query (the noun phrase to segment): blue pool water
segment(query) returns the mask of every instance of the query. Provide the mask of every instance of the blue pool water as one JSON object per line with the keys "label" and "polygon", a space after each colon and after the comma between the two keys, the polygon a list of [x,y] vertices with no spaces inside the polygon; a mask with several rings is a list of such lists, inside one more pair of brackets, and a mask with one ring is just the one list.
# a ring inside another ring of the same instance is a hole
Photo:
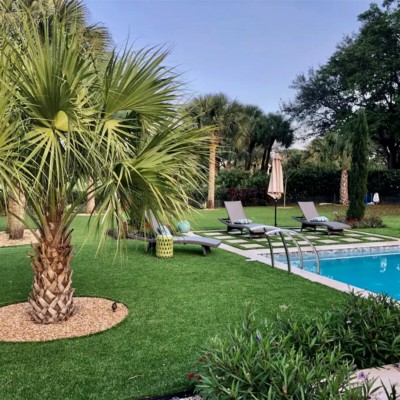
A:
{"label": "blue pool water", "polygon": [[[320,254],[320,271],[321,275],[355,286],[361,289],[365,289],[377,293],[386,293],[395,299],[400,300],[400,247],[393,250],[382,250],[378,252],[372,252],[364,253],[360,255],[352,253]],[[303,268],[314,273],[316,269],[315,257],[304,257]],[[292,265],[299,267],[299,263],[298,259],[292,259]],[[285,259],[279,257],[279,260],[285,262]]]}

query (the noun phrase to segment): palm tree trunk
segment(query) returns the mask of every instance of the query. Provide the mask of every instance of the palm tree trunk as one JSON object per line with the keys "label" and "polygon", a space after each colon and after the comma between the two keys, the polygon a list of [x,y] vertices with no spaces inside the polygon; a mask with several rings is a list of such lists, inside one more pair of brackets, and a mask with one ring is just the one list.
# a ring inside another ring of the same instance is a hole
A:
{"label": "palm tree trunk", "polygon": [[347,205],[349,204],[348,185],[348,170],[344,168],[341,172],[340,191],[340,204]]}
{"label": "palm tree trunk", "polygon": [[[9,239],[13,240],[22,239],[24,235],[24,225],[20,219],[24,219],[25,213],[25,207],[26,201],[24,193],[22,191],[18,190],[16,194],[19,196],[19,202],[14,198],[12,194],[9,195],[8,200],[8,214],[7,227],[6,231],[9,235]],[[17,216],[20,218],[18,220]]]}
{"label": "palm tree trunk", "polygon": [[265,172],[266,170],[267,172],[270,159],[272,148],[275,141],[275,139],[269,142],[268,146],[266,146],[267,150],[265,165]]}
{"label": "palm tree trunk", "polygon": [[217,140],[215,134],[214,134],[211,140],[210,150],[209,155],[209,166],[208,189],[208,194],[207,209],[215,209],[215,186],[216,164],[216,158]]}
{"label": "palm tree trunk", "polygon": [[251,169],[252,163],[252,157],[254,149],[256,145],[256,142],[252,141],[249,145],[247,151],[248,157],[245,164],[245,170],[248,171]]}
{"label": "palm tree trunk", "polygon": [[94,186],[93,178],[89,176],[88,181],[88,193],[87,198],[86,213],[88,214],[92,214],[95,209],[96,203],[95,205]]}
{"label": "palm tree trunk", "polygon": [[245,171],[249,171],[251,167],[251,156],[249,155],[247,159],[245,161]]}
{"label": "palm tree trunk", "polygon": [[[38,244],[31,245],[36,253],[31,255],[31,266],[34,272],[34,279],[29,302],[32,307],[32,317],[35,322],[45,324],[65,321],[73,314],[74,310],[73,295],[74,291],[71,287],[72,281],[72,272],[70,268],[71,261],[73,257],[73,247],[70,242],[71,240],[71,231],[57,240],[57,234],[46,239],[43,234]],[[55,224],[48,224],[54,228],[50,230],[56,232]]]}
{"label": "palm tree trunk", "polygon": [[262,171],[267,171],[266,159],[267,153],[267,147],[264,147],[262,159],[261,168]]}

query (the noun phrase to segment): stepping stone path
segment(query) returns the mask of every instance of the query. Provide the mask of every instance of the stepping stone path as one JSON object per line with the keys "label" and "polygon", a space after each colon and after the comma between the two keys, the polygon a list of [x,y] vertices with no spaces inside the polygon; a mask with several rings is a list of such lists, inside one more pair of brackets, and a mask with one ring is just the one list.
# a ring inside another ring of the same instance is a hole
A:
{"label": "stepping stone path", "polygon": [[244,245],[240,246],[246,249],[261,248],[262,248],[264,247],[258,244],[242,244]]}
{"label": "stepping stone path", "polygon": [[[352,244],[379,242],[398,240],[396,239],[379,237],[366,233],[349,231],[345,231],[344,235],[329,235],[325,232],[310,232],[304,231],[300,233],[315,246],[340,245],[346,246]],[[249,237],[248,232],[233,231],[228,233],[224,230],[218,231],[199,232],[200,236],[210,236],[220,240],[225,243],[243,250],[258,249],[268,249],[268,239],[264,236]],[[303,247],[310,244],[296,235],[294,238],[285,234],[285,240],[288,247],[292,248],[296,247],[293,239],[297,239],[299,245]],[[282,248],[283,244],[280,235],[271,235],[269,238],[274,248]]]}

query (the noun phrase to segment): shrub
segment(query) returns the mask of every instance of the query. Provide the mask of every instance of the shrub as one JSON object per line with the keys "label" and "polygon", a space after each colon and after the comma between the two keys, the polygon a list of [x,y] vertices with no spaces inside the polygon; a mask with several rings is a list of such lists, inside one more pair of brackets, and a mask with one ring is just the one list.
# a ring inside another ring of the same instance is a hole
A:
{"label": "shrub", "polygon": [[312,399],[321,399],[339,398],[334,396],[348,384],[348,378],[353,368],[350,362],[346,360],[343,352],[338,348],[322,352],[316,352],[311,359],[301,347],[294,345],[293,333],[279,330],[276,322],[267,322],[258,328],[255,323],[253,314],[246,314],[243,325],[239,328],[230,330],[223,338],[216,337],[212,339],[211,346],[200,359],[200,367],[198,373],[192,376],[201,377],[196,384],[197,389],[205,398],[220,399]]}
{"label": "shrub", "polygon": [[367,399],[370,392],[370,381],[363,382],[364,386],[349,389],[349,378],[355,367],[362,368],[397,362],[400,358],[400,309],[395,301],[384,295],[364,298],[352,292],[345,303],[328,313],[321,313],[312,318],[299,319],[293,316],[279,315],[272,320],[257,325],[253,312],[246,311],[242,326],[231,329],[221,337],[214,337],[197,364],[197,371],[190,374],[189,378],[197,377],[196,388],[205,398],[220,399],[332,399]]}
{"label": "shrub", "polygon": [[223,169],[219,170],[216,179],[216,186],[223,188],[237,188],[244,187],[243,184],[249,179],[250,173],[239,169],[234,168],[230,169]]}
{"label": "shrub", "polygon": [[398,196],[400,193],[400,170],[376,170],[368,172],[368,192],[371,193],[378,192],[382,196]]}
{"label": "shrub", "polygon": [[[287,197],[293,201],[316,198],[323,198],[330,201],[339,200],[340,179],[341,171],[337,170],[318,167],[308,164],[296,168],[294,174],[291,168],[285,171],[284,176],[289,175],[287,186]],[[252,175],[246,172],[235,169],[225,169],[219,171],[216,181],[216,198],[222,200],[228,200],[225,196],[229,188],[249,188],[263,190],[268,187],[269,177],[262,171],[257,171]],[[365,193],[373,193],[378,192],[383,200],[388,197],[400,197],[400,170],[375,170],[368,172],[368,188]],[[207,195],[207,187],[204,187],[203,199],[206,201]],[[262,198],[259,205],[265,204]]]}
{"label": "shrub", "polygon": [[241,200],[244,206],[249,206],[264,205],[268,203],[267,194],[267,187],[259,189],[249,188],[230,188],[224,190],[224,195],[223,200],[230,201]]}
{"label": "shrub", "polygon": [[267,175],[265,171],[256,171],[255,173],[251,174],[243,184],[244,187],[251,188],[255,188],[264,189],[268,188],[269,180],[269,175]]}
{"label": "shrub", "polygon": [[380,228],[384,227],[383,221],[382,221],[381,217],[375,214],[365,216],[361,220],[347,219],[346,216],[336,212],[334,213],[335,215],[334,220],[340,222],[345,223],[349,225],[353,228],[359,229],[360,228]]}
{"label": "shrub", "polygon": [[400,359],[400,308],[398,302],[385,295],[380,295],[365,297],[360,296],[353,293],[349,296],[348,300],[343,306],[336,308],[332,314],[331,324],[332,336],[337,338],[345,352],[352,355],[354,363],[360,368],[365,368],[379,366],[385,364],[398,363]]}
{"label": "shrub", "polygon": [[[340,177],[341,173],[339,170],[322,168],[314,165],[305,165],[300,168],[296,168],[296,172],[290,174],[287,184],[287,197],[293,200],[302,200],[317,197],[323,197],[331,199],[332,202],[336,194],[338,196],[340,185]],[[291,173],[289,169],[288,174]]]}

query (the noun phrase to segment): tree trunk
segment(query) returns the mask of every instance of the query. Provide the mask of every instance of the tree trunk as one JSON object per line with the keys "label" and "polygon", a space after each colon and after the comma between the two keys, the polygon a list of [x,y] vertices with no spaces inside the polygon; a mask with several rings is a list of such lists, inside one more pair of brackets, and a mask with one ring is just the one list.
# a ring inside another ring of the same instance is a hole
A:
{"label": "tree trunk", "polygon": [[23,192],[19,190],[15,194],[19,196],[19,201],[16,200],[11,193],[8,198],[8,211],[7,229],[6,231],[9,235],[9,239],[13,240],[22,239],[24,235],[24,224],[16,216],[24,220],[25,214],[25,207],[26,201],[25,196]]}
{"label": "tree trunk", "polygon": [[215,207],[215,186],[216,164],[216,157],[217,141],[215,136],[213,135],[211,141],[209,157],[209,168],[208,191],[208,195],[207,208],[210,209],[214,209]]}
{"label": "tree trunk", "polygon": [[251,167],[251,156],[248,156],[248,157],[245,162],[245,171],[249,171]]}
{"label": "tree trunk", "polygon": [[245,164],[245,170],[248,171],[251,169],[252,163],[252,157],[254,149],[256,145],[256,143],[255,142],[251,142],[248,147],[247,151],[248,155],[248,157]]}
{"label": "tree trunk", "polygon": [[268,165],[270,160],[270,156],[275,139],[274,139],[267,144],[266,144],[264,152],[265,153],[265,157],[263,154],[264,162],[263,170],[266,171],[268,170]]}
{"label": "tree trunk", "polygon": [[[31,256],[31,266],[34,272],[34,279],[29,302],[32,307],[32,318],[36,323],[46,324],[65,321],[73,314],[74,310],[73,295],[74,291],[71,287],[72,281],[72,271],[70,271],[70,264],[73,257],[73,247],[70,242],[71,240],[71,231],[67,234],[61,235],[61,239],[57,240],[57,234],[50,235],[50,238],[41,237],[39,243],[31,245],[36,253]],[[57,229],[51,229],[55,233]],[[49,224],[50,227],[56,224]]]}
{"label": "tree trunk", "polygon": [[262,159],[261,166],[261,170],[263,171],[267,171],[266,162],[267,151],[267,147],[264,147]]}
{"label": "tree trunk", "polygon": [[341,172],[340,189],[340,204],[347,205],[349,204],[348,183],[348,170],[344,168]]}
{"label": "tree trunk", "polygon": [[276,140],[274,140],[270,142],[267,149],[267,154],[266,163],[265,167],[267,171],[268,167],[270,159],[272,148],[275,141]]}
{"label": "tree trunk", "polygon": [[387,157],[387,163],[388,169],[400,169],[399,157],[398,152],[397,146],[393,145],[390,149],[390,152]]}
{"label": "tree trunk", "polygon": [[94,178],[90,177],[88,179],[87,185],[88,183],[88,191],[86,209],[86,213],[88,214],[92,214],[95,209],[96,203],[95,205],[94,184],[93,179]]}

